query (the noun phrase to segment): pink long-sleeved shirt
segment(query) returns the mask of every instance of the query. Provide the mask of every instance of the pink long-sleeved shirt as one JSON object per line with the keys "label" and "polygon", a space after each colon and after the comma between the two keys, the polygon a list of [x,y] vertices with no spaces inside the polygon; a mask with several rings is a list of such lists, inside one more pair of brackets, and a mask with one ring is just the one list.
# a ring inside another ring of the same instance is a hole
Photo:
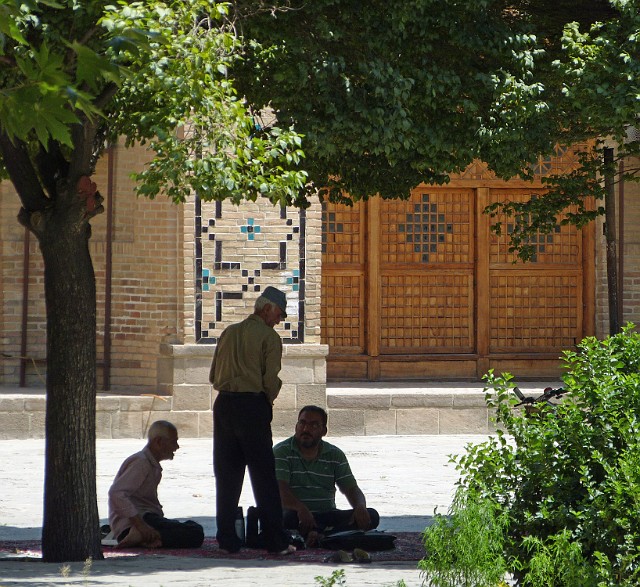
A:
{"label": "pink long-sleeved shirt", "polygon": [[162,475],[162,468],[146,446],[143,450],[128,457],[120,468],[109,491],[109,521],[112,531],[116,537],[131,526],[130,518],[138,514],[143,515],[150,512],[163,516],[163,511],[158,499],[157,491]]}

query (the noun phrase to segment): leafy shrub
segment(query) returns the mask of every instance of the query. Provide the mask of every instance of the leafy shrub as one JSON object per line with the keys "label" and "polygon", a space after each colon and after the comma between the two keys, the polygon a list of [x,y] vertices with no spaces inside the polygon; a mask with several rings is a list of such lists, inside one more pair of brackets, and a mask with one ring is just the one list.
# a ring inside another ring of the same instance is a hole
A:
{"label": "leafy shrub", "polygon": [[456,502],[470,504],[463,496],[492,502],[496,519],[507,520],[502,555],[518,584],[536,586],[628,586],[640,584],[640,519],[640,336],[630,324],[619,334],[601,341],[594,338],[583,339],[576,352],[564,352],[567,373],[563,378],[568,393],[556,407],[542,404],[534,415],[516,407],[511,375],[487,376],[487,404],[495,410],[499,431],[485,443],[468,447],[465,455],[454,459],[461,474]]}
{"label": "leafy shrub", "polygon": [[433,587],[496,587],[505,576],[506,564],[502,555],[504,544],[504,518],[501,518],[493,501],[459,492],[455,498],[450,511],[450,516],[436,515],[434,522],[424,533],[425,557],[419,564],[425,583]]}
{"label": "leafy shrub", "polygon": [[317,576],[315,578],[315,582],[321,587],[336,587],[334,586],[342,587],[346,587],[345,577],[345,573],[344,569],[335,569],[329,577]]}

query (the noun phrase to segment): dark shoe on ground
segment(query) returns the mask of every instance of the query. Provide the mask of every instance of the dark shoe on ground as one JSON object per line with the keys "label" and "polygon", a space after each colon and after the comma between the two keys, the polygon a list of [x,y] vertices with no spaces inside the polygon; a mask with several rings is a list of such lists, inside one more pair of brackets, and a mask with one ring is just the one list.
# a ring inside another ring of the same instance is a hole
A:
{"label": "dark shoe on ground", "polygon": [[241,549],[242,544],[238,537],[234,533],[234,536],[228,540],[224,539],[217,538],[219,548],[225,551],[230,554],[236,553]]}
{"label": "dark shoe on ground", "polygon": [[297,531],[290,531],[291,533],[290,537],[289,544],[293,546],[298,550],[305,550],[306,546],[304,539]]}
{"label": "dark shoe on ground", "polygon": [[[265,544],[265,547],[270,554],[288,555],[296,551],[296,547],[291,544],[291,536],[288,530],[284,530],[275,537],[271,537],[270,542]],[[264,541],[264,536],[262,536],[262,540]]]}

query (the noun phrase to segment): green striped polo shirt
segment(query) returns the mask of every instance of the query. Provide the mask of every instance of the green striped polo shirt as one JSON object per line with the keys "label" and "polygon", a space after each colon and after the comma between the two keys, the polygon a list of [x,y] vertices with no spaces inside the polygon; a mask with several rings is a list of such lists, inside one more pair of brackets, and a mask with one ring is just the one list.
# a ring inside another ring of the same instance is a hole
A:
{"label": "green striped polo shirt", "polygon": [[325,441],[321,441],[318,457],[310,462],[303,459],[293,436],[275,445],[274,451],[276,470],[276,476],[278,480],[288,483],[294,495],[308,507],[311,512],[323,512],[337,509],[335,500],[336,484],[343,493],[357,484],[345,455],[342,450]]}

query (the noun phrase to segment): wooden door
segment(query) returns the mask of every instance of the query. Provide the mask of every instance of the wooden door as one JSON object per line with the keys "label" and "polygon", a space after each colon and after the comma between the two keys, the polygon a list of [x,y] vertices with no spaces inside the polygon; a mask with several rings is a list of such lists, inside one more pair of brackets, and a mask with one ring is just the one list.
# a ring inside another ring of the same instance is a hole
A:
{"label": "wooden door", "polygon": [[[366,309],[366,263],[367,229],[365,219],[366,206],[362,205],[352,207],[332,205],[323,206],[322,221],[323,230],[322,239],[323,265],[321,285],[322,299],[322,310],[321,325],[323,341],[329,344],[334,355],[365,358],[368,350],[366,341],[364,324],[368,313]],[[357,366],[361,361],[347,364],[356,367],[352,372],[348,370],[341,376],[351,379],[363,378],[365,374]]]}
{"label": "wooden door", "polygon": [[[492,367],[499,371],[518,368],[527,375],[535,375],[537,364],[543,361],[556,361],[564,349],[572,349],[591,329],[584,322],[593,311],[592,302],[588,302],[592,278],[589,274],[594,264],[592,230],[587,229],[584,234],[573,227],[557,225],[551,234],[539,234],[530,240],[536,252],[531,262],[514,264],[515,255],[508,251],[507,237],[490,236],[488,278],[487,287],[491,303],[488,308],[489,354],[492,358]],[[531,197],[532,189],[491,189],[490,200],[526,201]],[[500,218],[507,233],[511,230],[511,220]]]}
{"label": "wooden door", "polygon": [[395,379],[477,379],[490,368],[512,371],[523,377],[557,375],[561,350],[572,347],[585,333],[583,315],[594,307],[585,303],[584,288],[590,286],[583,273],[585,264],[584,237],[571,226],[558,227],[555,233],[536,239],[536,259],[531,264],[515,263],[506,239],[490,233],[490,219],[481,212],[489,202],[505,199],[529,198],[534,189],[417,187],[407,201],[373,199],[350,207],[326,204],[323,212],[322,341],[330,346],[328,376],[332,379],[388,380]]}

